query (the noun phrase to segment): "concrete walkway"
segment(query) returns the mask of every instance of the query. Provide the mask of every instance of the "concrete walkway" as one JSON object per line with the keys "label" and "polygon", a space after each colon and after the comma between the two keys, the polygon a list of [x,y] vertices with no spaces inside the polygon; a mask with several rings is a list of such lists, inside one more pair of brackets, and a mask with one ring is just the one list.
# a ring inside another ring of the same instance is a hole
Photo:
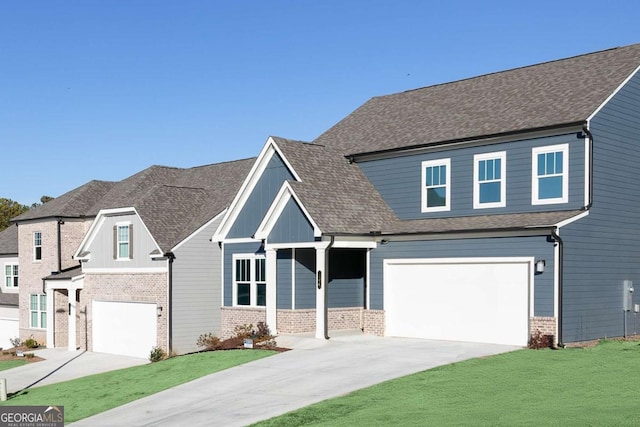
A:
{"label": "concrete walkway", "polygon": [[186,426],[243,426],[381,382],[453,362],[515,350],[514,346],[367,336],[350,334],[334,336],[328,341],[314,339],[308,336],[281,336],[277,338],[278,345],[292,350],[213,374],[133,402],[72,424],[76,426]]}
{"label": "concrete walkway", "polygon": [[150,363],[146,359],[98,353],[87,352],[79,350],[75,351],[70,351],[63,349],[41,349],[32,351],[36,355],[46,360],[31,363],[7,370],[0,371],[0,378],[6,379],[8,393],[14,393],[28,388],[61,382],[103,372]]}

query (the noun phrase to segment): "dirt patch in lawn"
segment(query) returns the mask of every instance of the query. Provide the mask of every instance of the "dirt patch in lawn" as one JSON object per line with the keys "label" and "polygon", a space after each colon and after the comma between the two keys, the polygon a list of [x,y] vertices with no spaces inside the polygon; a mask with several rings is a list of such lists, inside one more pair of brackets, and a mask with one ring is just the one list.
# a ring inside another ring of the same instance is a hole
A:
{"label": "dirt patch in lawn", "polygon": [[34,349],[27,348],[26,346],[20,346],[0,351],[0,362],[5,361],[21,360],[29,363],[33,363],[38,362],[44,360],[43,358],[36,356],[33,352]]}

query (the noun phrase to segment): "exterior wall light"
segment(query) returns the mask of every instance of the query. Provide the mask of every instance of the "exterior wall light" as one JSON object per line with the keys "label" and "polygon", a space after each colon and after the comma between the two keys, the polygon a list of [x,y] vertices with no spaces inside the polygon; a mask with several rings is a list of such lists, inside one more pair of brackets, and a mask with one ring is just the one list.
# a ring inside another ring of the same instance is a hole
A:
{"label": "exterior wall light", "polygon": [[545,260],[537,260],[535,263],[535,271],[537,274],[541,274],[544,272],[546,263]]}

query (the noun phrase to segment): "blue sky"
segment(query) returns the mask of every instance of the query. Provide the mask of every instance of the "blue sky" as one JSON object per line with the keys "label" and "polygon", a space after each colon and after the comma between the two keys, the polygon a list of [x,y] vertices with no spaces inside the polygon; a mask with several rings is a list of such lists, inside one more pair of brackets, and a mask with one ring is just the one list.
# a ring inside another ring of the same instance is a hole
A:
{"label": "blue sky", "polygon": [[640,15],[638,0],[606,1],[399,1],[269,0],[251,1],[51,0],[29,1],[7,0],[0,2],[0,143],[4,153],[0,174],[0,196],[30,205],[45,195],[56,197],[93,179],[118,181],[154,164],[187,167],[256,156],[270,134],[309,142],[372,97],[639,42],[637,19]]}

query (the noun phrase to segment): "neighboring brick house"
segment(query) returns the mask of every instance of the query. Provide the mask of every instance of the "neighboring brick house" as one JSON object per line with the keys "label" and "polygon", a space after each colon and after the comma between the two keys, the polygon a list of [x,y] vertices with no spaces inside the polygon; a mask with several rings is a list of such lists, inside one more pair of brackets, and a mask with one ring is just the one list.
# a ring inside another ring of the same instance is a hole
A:
{"label": "neighboring brick house", "polygon": [[13,225],[11,225],[0,233],[0,268],[2,268],[3,279],[0,288],[0,348],[7,348],[12,347],[11,339],[19,337],[19,328],[18,324],[19,314],[18,304],[19,298],[18,245],[18,229]]}
{"label": "neighboring brick house", "polygon": [[[147,358],[154,347],[178,354],[197,350],[196,341],[200,334],[209,333],[220,334],[220,248],[210,241],[210,237],[253,162],[248,159],[190,168],[153,166],[117,183],[90,183],[16,218],[20,237],[21,278],[26,282],[21,288],[21,338],[32,337],[50,347],[87,350]],[[57,251],[57,236],[61,236],[61,250]],[[76,203],[75,215],[71,214],[72,201]]]}
{"label": "neighboring brick house", "polygon": [[315,331],[316,337],[325,338],[332,329],[356,328],[379,335],[526,345],[531,334],[545,333],[562,343],[628,335],[640,300],[632,290],[640,281],[640,188],[637,184],[637,169],[640,159],[640,44],[636,44],[380,97],[374,97],[311,143],[270,137],[212,239],[224,245],[223,324],[265,320],[273,332]]}

